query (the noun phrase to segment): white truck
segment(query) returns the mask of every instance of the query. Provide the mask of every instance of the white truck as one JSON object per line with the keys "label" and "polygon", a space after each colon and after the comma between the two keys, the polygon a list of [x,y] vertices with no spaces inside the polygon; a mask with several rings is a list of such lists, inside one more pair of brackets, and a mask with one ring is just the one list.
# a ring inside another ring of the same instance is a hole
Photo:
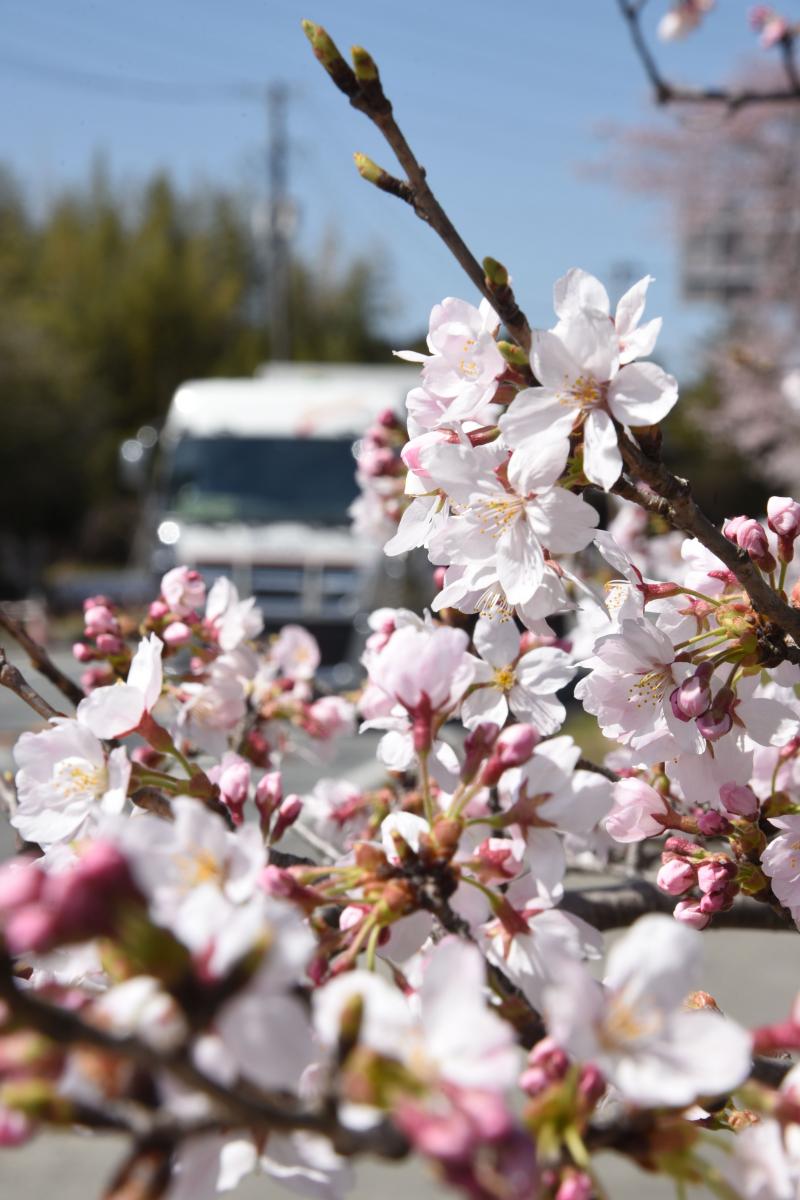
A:
{"label": "white truck", "polygon": [[353,660],[353,633],[364,634],[366,613],[378,604],[402,602],[407,563],[384,558],[379,547],[353,535],[347,509],[356,495],[354,443],[379,413],[389,408],[401,415],[407,391],[416,383],[415,369],[402,365],[372,365],[279,363],[266,366],[255,378],[201,380],[184,384],[176,391],[158,439],[158,452],[137,553],[157,576],[179,562],[197,568],[210,582],[222,573],[232,576],[242,595],[256,595],[268,629],[293,621],[307,626],[320,640],[325,661],[333,664]]}

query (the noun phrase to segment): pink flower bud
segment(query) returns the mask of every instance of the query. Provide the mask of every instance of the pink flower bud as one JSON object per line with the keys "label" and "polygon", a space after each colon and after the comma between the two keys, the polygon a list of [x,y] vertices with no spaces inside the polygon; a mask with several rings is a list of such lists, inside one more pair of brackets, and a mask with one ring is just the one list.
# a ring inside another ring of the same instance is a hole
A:
{"label": "pink flower bud", "polygon": [[770,529],[780,536],[787,537],[794,539],[800,534],[800,504],[788,497],[780,497],[776,496],[770,498],[767,503],[768,524]]}
{"label": "pink flower bud", "polygon": [[97,605],[86,610],[84,614],[85,628],[85,635],[90,638],[102,633],[109,633],[118,635],[120,631],[119,624],[111,609],[103,605]]}
{"label": "pink flower bud", "polygon": [[124,648],[124,643],[121,638],[113,634],[102,633],[97,636],[96,641],[97,648],[100,653],[104,655],[116,655],[121,653]]}
{"label": "pink flower bud", "polygon": [[712,697],[708,682],[713,669],[709,664],[701,664],[697,671],[672,691],[669,698],[672,711],[675,717],[684,722],[690,721],[705,713],[711,705]]}
{"label": "pink flower bud", "polygon": [[45,879],[45,873],[28,858],[17,858],[0,865],[0,912],[5,913],[35,902],[39,899]]}
{"label": "pink flower bud", "polygon": [[729,688],[721,688],[713,700],[710,708],[696,719],[696,724],[699,731],[707,740],[712,741],[718,740],[729,732],[733,723],[732,712],[735,696]]}
{"label": "pink flower bud", "polygon": [[671,895],[681,895],[695,885],[695,872],[693,866],[684,859],[674,858],[664,863],[659,869],[656,880],[658,887]]}
{"label": "pink flower bud", "polygon": [[545,1071],[551,1080],[556,1081],[563,1079],[569,1068],[569,1058],[553,1037],[546,1036],[534,1045],[528,1054],[527,1062],[530,1067],[538,1067]]}
{"label": "pink flower bud", "polygon": [[176,648],[186,644],[192,639],[192,631],[188,625],[181,621],[175,621],[167,626],[161,635],[166,645],[171,648]]}
{"label": "pink flower bud", "polygon": [[219,787],[222,801],[228,808],[235,825],[240,825],[243,820],[243,809],[248,795],[250,780],[250,765],[242,760],[231,762],[220,771],[216,781]]}
{"label": "pink flower bud", "polygon": [[673,914],[675,919],[692,927],[699,930],[706,928],[711,919],[709,915],[702,912],[698,902],[691,900],[681,900],[676,906]]}
{"label": "pink flower bud", "polygon": [[112,602],[108,596],[102,594],[98,594],[84,599],[82,607],[85,615],[91,608],[99,607],[112,608]]}
{"label": "pink flower bud", "polygon": [[281,803],[282,797],[282,779],[280,771],[267,772],[258,782],[255,793],[254,802],[260,816],[262,831],[266,831],[269,827],[270,822],[274,813]]}
{"label": "pink flower bud", "polygon": [[9,916],[4,925],[4,939],[10,954],[16,956],[31,953],[43,953],[53,948],[59,940],[60,927],[57,914],[45,905],[36,903],[24,906],[16,910]]}
{"label": "pink flower bud", "polygon": [[725,537],[733,542],[737,542],[738,529],[750,519],[743,514],[725,521],[722,531]]}
{"label": "pink flower bud", "polygon": [[756,817],[759,811],[759,801],[749,786],[729,782],[722,785],[719,790],[719,797],[727,812],[732,815],[752,819]]}
{"label": "pink flower bud", "polygon": [[700,889],[704,894],[716,891],[726,886],[735,876],[737,872],[737,866],[730,860],[723,860],[707,859],[697,865],[697,882]]}
{"label": "pink flower bud", "polygon": [[25,1116],[20,1112],[10,1109],[0,1107],[0,1148],[11,1148],[20,1146],[31,1139],[36,1131],[35,1125]]}
{"label": "pink flower bud", "polygon": [[302,799],[299,795],[289,795],[282,803],[279,808],[271,840],[275,842],[279,841],[285,831],[296,821],[300,814],[303,806]]}
{"label": "pink flower bud", "polygon": [[533,725],[521,723],[516,723],[500,731],[495,747],[495,752],[506,768],[518,766],[528,761],[532,755],[540,739],[540,735]]}
{"label": "pink flower bud", "polygon": [[341,696],[324,696],[309,705],[308,714],[311,719],[315,736],[325,740],[350,732],[353,727],[353,706]]}
{"label": "pink flower bud", "polygon": [[259,884],[266,894],[275,898],[287,900],[300,906],[308,915],[320,904],[324,902],[324,898],[312,888],[306,887],[297,880],[290,870],[281,868],[274,865],[269,865],[262,870],[259,879]]}
{"label": "pink flower bud", "polygon": [[167,616],[170,610],[168,605],[163,600],[155,600],[149,605],[148,614],[151,619],[157,621],[162,619]]}
{"label": "pink flower bud", "polygon": [[708,915],[728,910],[732,905],[738,890],[735,886],[730,885],[704,894],[701,898],[699,905],[701,912]]}
{"label": "pink flower bud", "polygon": [[593,1064],[585,1064],[581,1069],[578,1084],[578,1095],[589,1105],[594,1106],[602,1097],[606,1090],[606,1080],[599,1068]]}
{"label": "pink flower bud", "polygon": [[79,662],[85,663],[91,661],[95,656],[94,650],[90,646],[83,642],[75,642],[72,647],[72,653],[74,658]]}
{"label": "pink flower bud", "polygon": [[771,497],[767,504],[768,524],[778,538],[778,548],[780,560],[785,563],[791,562],[794,556],[794,542],[800,532],[800,505],[789,497]]}
{"label": "pink flower bud", "polygon": [[519,1087],[530,1097],[534,1098],[553,1085],[553,1081],[542,1067],[528,1067],[520,1076],[518,1082]]}
{"label": "pink flower bud", "polygon": [[570,1172],[562,1181],[555,1196],[555,1200],[591,1200],[595,1193],[592,1181],[584,1172]]}
{"label": "pink flower bud", "polygon": [[764,571],[771,571],[775,569],[776,562],[770,550],[766,532],[756,519],[748,519],[737,528],[736,541],[740,548],[747,552],[751,559]]}
{"label": "pink flower bud", "polygon": [[87,669],[82,673],[80,679],[81,685],[84,691],[89,692],[96,688],[110,684],[113,680],[113,673],[108,666],[103,665]]}
{"label": "pink flower bud", "polygon": [[700,813],[697,819],[698,830],[703,836],[710,837],[717,837],[722,836],[730,832],[731,828],[730,824],[724,815],[714,810],[710,810]]}
{"label": "pink flower bud", "polygon": [[356,905],[347,905],[341,912],[339,916],[339,929],[346,932],[355,928],[362,923],[366,915],[366,910]]}

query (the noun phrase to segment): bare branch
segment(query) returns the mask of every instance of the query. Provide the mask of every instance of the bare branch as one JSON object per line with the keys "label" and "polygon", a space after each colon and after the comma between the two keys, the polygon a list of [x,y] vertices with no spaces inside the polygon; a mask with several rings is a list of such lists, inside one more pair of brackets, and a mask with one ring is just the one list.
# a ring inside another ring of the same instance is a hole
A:
{"label": "bare branch", "polygon": [[54,664],[43,647],[36,642],[26,631],[23,624],[12,617],[0,607],[0,627],[4,628],[25,651],[35,669],[49,680],[75,707],[86,697],[80,687]]}
{"label": "bare branch", "polygon": [[28,684],[19,670],[8,661],[4,650],[0,646],[0,685],[14,692],[41,717],[46,720],[64,715],[54,708],[37,692]]}
{"label": "bare branch", "polygon": [[[694,501],[689,482],[672,474],[663,464],[648,457],[620,427],[617,433],[623,461],[630,476],[645,483],[657,494],[653,498],[624,483],[615,485],[614,491],[667,519],[673,527],[695,537],[733,573],[747,593],[754,609],[776,628],[766,632],[775,639],[776,664],[784,658],[794,659],[794,651],[800,648],[800,611],[785,602],[769,585],[746,553],[738,548],[715,527]],[[781,632],[792,637],[795,647],[787,647],[780,637]]]}
{"label": "bare branch", "polygon": [[353,47],[354,71],[346,62],[325,30],[306,20],[303,27],[316,56],[337,86],[348,98],[352,106],[362,112],[380,131],[406,175],[407,183],[394,178],[363,156],[356,156],[357,168],[366,179],[406,201],[421,219],[431,226],[454,256],[475,286],[495,308],[501,320],[517,343],[528,353],[531,343],[531,331],[526,317],[517,304],[510,287],[495,288],[487,278],[482,266],[470,250],[429,186],[425,169],[419,162],[394,117],[391,103],[385,95],[376,64],[362,47]]}
{"label": "bare branch", "polygon": [[613,783],[619,782],[621,777],[613,770],[584,757],[580,757],[576,764],[576,768],[599,774],[608,780]]}
{"label": "bare branch", "polygon": [[24,1027],[35,1029],[60,1045],[87,1045],[126,1059],[151,1072],[167,1071],[190,1089],[204,1094],[216,1103],[219,1124],[266,1130],[305,1130],[327,1136],[340,1154],[373,1153],[390,1158],[402,1157],[408,1150],[406,1139],[392,1124],[383,1122],[365,1131],[352,1130],[340,1123],[335,1112],[306,1107],[295,1097],[265,1093],[241,1078],[228,1085],[221,1084],[198,1068],[185,1048],[163,1052],[132,1035],[119,1035],[89,1024],[75,1013],[43,1000],[30,989],[19,986],[14,977],[11,959],[0,949],[0,998]]}
{"label": "bare branch", "polygon": [[[628,926],[647,913],[671,914],[675,905],[675,898],[662,891],[653,883],[640,879],[630,879],[624,883],[587,888],[566,889],[561,905],[562,910],[582,919],[601,932]],[[742,929],[785,932],[796,927],[789,914],[784,916],[768,904],[740,895],[728,911],[714,914],[709,930]]]}
{"label": "bare branch", "polygon": [[790,86],[783,88],[756,90],[747,88],[735,89],[712,87],[695,89],[675,85],[663,75],[643,33],[640,18],[643,4],[634,0],[617,0],[619,10],[627,26],[634,49],[652,86],[658,104],[709,104],[725,106],[732,112],[750,105],[800,101],[800,80],[794,59],[793,37],[789,34],[781,40],[784,68]]}

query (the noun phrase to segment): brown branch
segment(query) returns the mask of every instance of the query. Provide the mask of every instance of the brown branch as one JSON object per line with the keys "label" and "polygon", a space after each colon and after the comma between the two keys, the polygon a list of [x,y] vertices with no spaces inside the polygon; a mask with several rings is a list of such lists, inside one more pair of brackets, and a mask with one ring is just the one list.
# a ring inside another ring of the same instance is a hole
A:
{"label": "brown branch", "polygon": [[619,782],[621,777],[613,770],[584,757],[580,757],[576,764],[576,769],[597,773],[613,783]]}
{"label": "brown branch", "polygon": [[25,651],[35,669],[52,683],[76,707],[85,697],[83,690],[53,663],[45,649],[28,634],[23,624],[12,617],[0,607],[0,627],[4,628]]}
{"label": "brown branch", "polygon": [[640,20],[642,5],[631,0],[617,0],[618,7],[628,29],[632,44],[652,87],[658,104],[709,104],[726,106],[732,112],[753,104],[773,104],[783,102],[797,102],[800,98],[800,77],[797,72],[793,51],[793,38],[790,36],[781,40],[784,68],[790,85],[786,88],[761,90],[745,88],[734,90],[720,87],[690,88],[675,85],[663,75],[644,35]]}
{"label": "brown branch", "polygon": [[634,441],[619,428],[618,433],[620,449],[625,467],[631,477],[647,484],[656,494],[655,498],[639,492],[625,483],[615,485],[613,491],[666,518],[673,527],[695,537],[733,573],[749,596],[753,608],[781,631],[793,639],[795,647],[781,647],[784,657],[794,659],[794,653],[800,646],[800,611],[785,602],[769,585],[746,553],[738,548],[717,529],[694,501],[689,483],[671,473],[663,464],[648,457]]}
{"label": "brown branch", "polygon": [[[566,889],[560,908],[564,911],[582,919],[601,932],[630,926],[641,916],[651,913],[672,914],[677,899],[660,890],[655,884],[645,880],[630,879],[624,883],[586,888]],[[793,922],[785,918],[768,904],[740,895],[728,911],[714,914],[709,930],[746,929],[765,931],[787,931],[794,928]]]}
{"label": "brown branch", "polygon": [[[541,1016],[517,985],[495,964],[487,961],[487,971],[490,982],[503,1002],[507,1017],[517,1031],[521,1044],[528,1050],[545,1036],[546,1030]],[[444,930],[470,942],[476,942],[469,923],[453,909],[433,880],[427,880],[425,884],[417,889],[418,898],[422,907],[433,915]]]}
{"label": "brown branch", "polygon": [[303,1130],[327,1136],[336,1150],[342,1154],[373,1153],[391,1159],[407,1154],[408,1145],[402,1134],[387,1121],[362,1132],[340,1124],[335,1112],[306,1107],[294,1096],[267,1094],[241,1078],[227,1086],[210,1077],[195,1065],[188,1050],[183,1047],[171,1052],[161,1052],[135,1036],[116,1034],[86,1022],[77,1014],[41,999],[32,989],[19,986],[15,980],[11,959],[0,949],[0,996],[16,1019],[25,1027],[34,1029],[61,1045],[86,1045],[128,1060],[151,1072],[169,1072],[189,1089],[203,1093],[216,1103],[221,1123],[240,1127],[287,1131]]}
{"label": "brown branch", "polygon": [[41,717],[46,720],[64,715],[54,708],[37,692],[28,684],[19,670],[8,661],[4,650],[0,646],[0,685],[15,693]]}
{"label": "brown branch", "polygon": [[419,162],[394,117],[391,103],[384,93],[377,67],[366,51],[359,47],[353,47],[354,71],[346,62],[324,29],[306,20],[303,27],[316,56],[337,86],[348,98],[352,106],[359,110],[375,125],[389,145],[407,177],[406,185],[370,163],[371,167],[386,177],[383,184],[370,177],[372,170],[362,170],[363,160],[357,159],[358,168],[364,177],[405,200],[420,218],[436,232],[478,290],[493,306],[512,337],[528,353],[531,345],[531,331],[527,319],[517,304],[510,287],[495,288],[487,278],[484,269],[470,250],[428,184],[425,169]]}

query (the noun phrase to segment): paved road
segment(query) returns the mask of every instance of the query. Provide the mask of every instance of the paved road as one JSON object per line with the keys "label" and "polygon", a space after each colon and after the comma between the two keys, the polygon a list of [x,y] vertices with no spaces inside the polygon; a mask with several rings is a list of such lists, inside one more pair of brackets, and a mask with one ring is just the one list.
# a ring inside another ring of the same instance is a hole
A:
{"label": "paved road", "polygon": [[[783,1018],[800,987],[800,939],[791,934],[727,933],[710,931],[705,935],[706,967],[703,984],[727,1013],[747,1025]],[[44,1138],[20,1149],[0,1152],[0,1198],[24,1196],[29,1200],[91,1200],[102,1195],[103,1186],[122,1150],[114,1139],[90,1139],[72,1134]],[[424,1168],[414,1165],[388,1166],[368,1163],[360,1167],[352,1200],[404,1200],[408,1195],[424,1200],[448,1194]],[[336,774],[364,784],[374,779],[374,738],[347,739],[336,762],[321,769],[313,764],[293,764],[286,769],[287,787],[299,791],[307,790],[321,774]],[[612,1200],[673,1200],[673,1188],[607,1156],[598,1161]],[[0,690],[0,730],[19,732],[34,725],[18,698]],[[253,1179],[236,1192],[245,1200],[289,1194],[269,1181]],[[7,733],[0,743],[0,766],[9,767],[11,738]],[[68,652],[57,652],[55,657],[63,669],[75,670]],[[10,852],[12,840],[0,831],[0,855]],[[55,705],[59,697],[44,682],[40,689]],[[690,1196],[704,1196],[708,1193],[691,1191]]]}

